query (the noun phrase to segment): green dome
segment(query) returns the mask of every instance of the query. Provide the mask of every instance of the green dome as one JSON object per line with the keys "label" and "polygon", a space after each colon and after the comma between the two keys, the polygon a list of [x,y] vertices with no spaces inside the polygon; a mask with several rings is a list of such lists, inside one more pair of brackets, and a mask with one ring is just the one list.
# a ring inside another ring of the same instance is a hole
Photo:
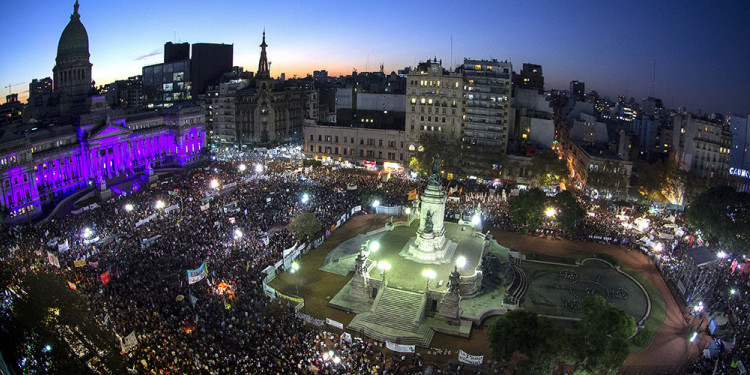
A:
{"label": "green dome", "polygon": [[76,1],[74,8],[74,12],[71,16],[71,20],[65,28],[61,36],[58,44],[57,55],[59,57],[67,55],[82,55],[89,56],[88,37],[86,29],[80,21],[80,16],[78,12],[78,2]]}

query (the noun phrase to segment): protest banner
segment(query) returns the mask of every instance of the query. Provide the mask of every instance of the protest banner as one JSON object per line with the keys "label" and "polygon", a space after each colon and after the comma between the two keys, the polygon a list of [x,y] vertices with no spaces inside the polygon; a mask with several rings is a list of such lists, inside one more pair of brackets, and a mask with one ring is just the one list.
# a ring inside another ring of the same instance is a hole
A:
{"label": "protest banner", "polygon": [[415,346],[413,345],[402,345],[394,343],[390,341],[386,341],[386,347],[391,350],[396,352],[405,353],[414,353],[415,351]]}
{"label": "protest banner", "polygon": [[58,259],[55,255],[50,252],[47,252],[48,258],[49,263],[59,268],[61,267]]}
{"label": "protest banner", "polygon": [[326,318],[325,322],[329,325],[343,330],[344,328],[342,323],[331,319],[330,318]]}
{"label": "protest banner", "polygon": [[201,266],[193,270],[187,270],[187,275],[189,284],[193,284],[200,281],[206,277],[206,267],[205,260],[201,265]]}
{"label": "protest banner", "polygon": [[472,365],[481,366],[483,362],[483,356],[474,356],[467,353],[462,350],[459,350],[458,360],[463,363],[469,364]]}

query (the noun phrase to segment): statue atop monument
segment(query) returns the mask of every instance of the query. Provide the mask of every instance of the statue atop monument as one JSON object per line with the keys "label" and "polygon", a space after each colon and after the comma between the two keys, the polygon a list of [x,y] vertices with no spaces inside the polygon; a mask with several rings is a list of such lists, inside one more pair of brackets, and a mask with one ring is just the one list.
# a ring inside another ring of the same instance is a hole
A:
{"label": "statue atop monument", "polygon": [[432,212],[433,211],[428,210],[426,214],[424,229],[425,234],[426,233],[432,233],[433,231]]}
{"label": "statue atop monument", "polygon": [[434,159],[430,165],[431,174],[429,177],[429,183],[433,183],[442,184],[441,179],[441,169],[442,171],[440,156],[437,152]]}

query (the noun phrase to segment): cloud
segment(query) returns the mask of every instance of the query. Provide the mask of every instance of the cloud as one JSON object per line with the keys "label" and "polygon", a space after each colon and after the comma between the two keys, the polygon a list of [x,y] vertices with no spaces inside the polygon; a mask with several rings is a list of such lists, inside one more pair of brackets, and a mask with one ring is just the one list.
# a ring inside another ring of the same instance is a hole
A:
{"label": "cloud", "polygon": [[134,59],[135,61],[142,60],[146,59],[153,56],[157,56],[162,54],[162,50],[161,49],[157,49],[147,54],[137,57]]}

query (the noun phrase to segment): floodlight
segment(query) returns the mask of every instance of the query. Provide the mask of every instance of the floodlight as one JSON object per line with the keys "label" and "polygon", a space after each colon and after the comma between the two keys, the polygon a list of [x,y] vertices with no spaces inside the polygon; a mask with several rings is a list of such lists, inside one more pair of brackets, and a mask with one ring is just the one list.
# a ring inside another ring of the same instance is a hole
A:
{"label": "floodlight", "polygon": [[128,204],[125,205],[124,208],[127,212],[129,212],[133,211],[134,207],[133,205],[128,203]]}
{"label": "floodlight", "polygon": [[459,256],[456,260],[456,266],[460,267],[458,268],[463,268],[466,264],[467,263],[467,259],[463,256]]}
{"label": "floodlight", "polygon": [[239,166],[239,170],[242,172],[244,172],[246,169],[247,168],[245,164],[240,164]]}

